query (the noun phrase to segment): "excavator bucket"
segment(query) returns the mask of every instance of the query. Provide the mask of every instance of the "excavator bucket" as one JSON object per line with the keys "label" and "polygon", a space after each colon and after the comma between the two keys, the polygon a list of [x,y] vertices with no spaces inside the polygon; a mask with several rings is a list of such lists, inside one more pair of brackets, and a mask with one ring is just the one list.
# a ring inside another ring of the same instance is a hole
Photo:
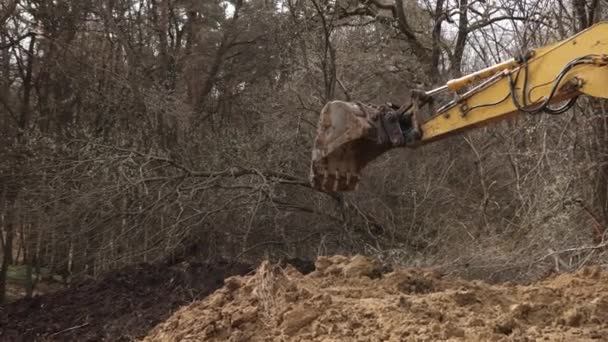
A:
{"label": "excavator bucket", "polygon": [[[318,127],[317,136],[314,142],[312,157],[310,181],[313,188],[327,192],[354,191],[359,183],[361,170],[370,162],[381,154],[390,149],[393,145],[383,120],[386,116],[382,108],[377,108],[357,103],[341,101],[332,101],[325,105],[321,112]],[[399,130],[398,137],[403,136]]]}

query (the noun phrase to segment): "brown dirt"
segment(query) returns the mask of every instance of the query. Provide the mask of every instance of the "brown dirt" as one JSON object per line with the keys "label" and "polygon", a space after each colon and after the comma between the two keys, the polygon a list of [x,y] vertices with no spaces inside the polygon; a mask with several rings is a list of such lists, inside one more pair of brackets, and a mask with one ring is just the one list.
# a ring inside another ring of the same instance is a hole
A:
{"label": "brown dirt", "polygon": [[101,281],[85,281],[68,289],[28,299],[19,300],[0,308],[0,341],[127,341],[144,337],[152,327],[168,318],[178,307],[203,298],[223,285],[224,278],[237,274],[244,274],[252,270],[251,266],[223,261],[211,264],[184,262],[176,266],[140,264],[107,274]]}
{"label": "brown dirt", "polygon": [[206,298],[182,308],[150,332],[145,341],[338,341],[536,341],[608,341],[608,274],[597,267],[589,267],[573,274],[561,274],[530,285],[501,284],[493,285],[478,281],[468,281],[443,277],[436,272],[424,270],[398,269],[384,273],[378,265],[363,257],[320,257],[316,262],[317,270],[307,275],[303,275],[289,266],[282,268],[264,262],[253,275],[227,278],[224,287]]}

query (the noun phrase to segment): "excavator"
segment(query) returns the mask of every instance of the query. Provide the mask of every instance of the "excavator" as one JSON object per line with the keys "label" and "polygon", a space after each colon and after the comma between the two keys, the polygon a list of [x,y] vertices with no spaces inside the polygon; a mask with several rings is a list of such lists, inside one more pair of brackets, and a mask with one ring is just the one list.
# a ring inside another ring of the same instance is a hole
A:
{"label": "excavator", "polygon": [[411,102],[400,106],[392,104],[374,105],[351,101],[335,100],[327,103],[321,110],[312,155],[310,182],[314,189],[328,193],[355,191],[359,185],[363,169],[376,158],[391,149],[404,147],[415,148],[440,140],[451,135],[526,113],[562,114],[570,109],[581,95],[608,99],[608,22],[602,22],[558,43],[527,51],[506,61],[462,77],[448,81],[444,86],[428,91],[416,89],[411,91]]}

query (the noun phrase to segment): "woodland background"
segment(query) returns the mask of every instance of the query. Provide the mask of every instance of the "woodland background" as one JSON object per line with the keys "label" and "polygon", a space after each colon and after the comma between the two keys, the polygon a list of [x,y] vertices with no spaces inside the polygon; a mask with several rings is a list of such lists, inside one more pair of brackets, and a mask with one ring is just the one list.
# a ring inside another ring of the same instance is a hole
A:
{"label": "woodland background", "polygon": [[329,100],[338,99],[377,103],[407,101],[410,88],[432,88],[451,78],[505,60],[526,49],[560,40],[608,17],[608,1],[600,0],[61,0],[1,0],[0,9],[0,299],[11,267],[24,266],[28,296],[44,273],[78,280],[138,262],[176,262],[185,258],[256,260],[262,258],[312,258],[317,254],[362,253],[412,266],[433,266],[468,277],[492,280],[528,280],[553,271],[574,270],[588,262],[608,263],[603,247],[608,214],[608,115],[605,101],[585,98],[562,116],[532,115],[457,136],[417,150],[395,150],[370,165],[358,192],[332,196],[312,190],[308,184],[310,154],[320,108]]}

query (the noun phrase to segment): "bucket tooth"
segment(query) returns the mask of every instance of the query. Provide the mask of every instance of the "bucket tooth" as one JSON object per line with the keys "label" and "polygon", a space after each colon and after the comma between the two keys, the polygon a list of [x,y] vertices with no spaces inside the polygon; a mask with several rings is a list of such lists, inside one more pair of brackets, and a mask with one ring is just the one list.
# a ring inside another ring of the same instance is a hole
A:
{"label": "bucket tooth", "polygon": [[327,184],[329,180],[329,175],[328,170],[324,170],[323,172],[321,186],[322,189],[327,189]]}
{"label": "bucket tooth", "polygon": [[359,182],[360,178],[359,174],[356,174],[352,176],[353,181],[351,185],[350,183],[349,186],[353,187],[357,187],[356,186]]}
{"label": "bucket tooth", "polygon": [[337,170],[336,169],[334,178],[333,191],[335,192],[339,190],[340,189],[339,184],[340,186],[340,177],[339,170]]}

